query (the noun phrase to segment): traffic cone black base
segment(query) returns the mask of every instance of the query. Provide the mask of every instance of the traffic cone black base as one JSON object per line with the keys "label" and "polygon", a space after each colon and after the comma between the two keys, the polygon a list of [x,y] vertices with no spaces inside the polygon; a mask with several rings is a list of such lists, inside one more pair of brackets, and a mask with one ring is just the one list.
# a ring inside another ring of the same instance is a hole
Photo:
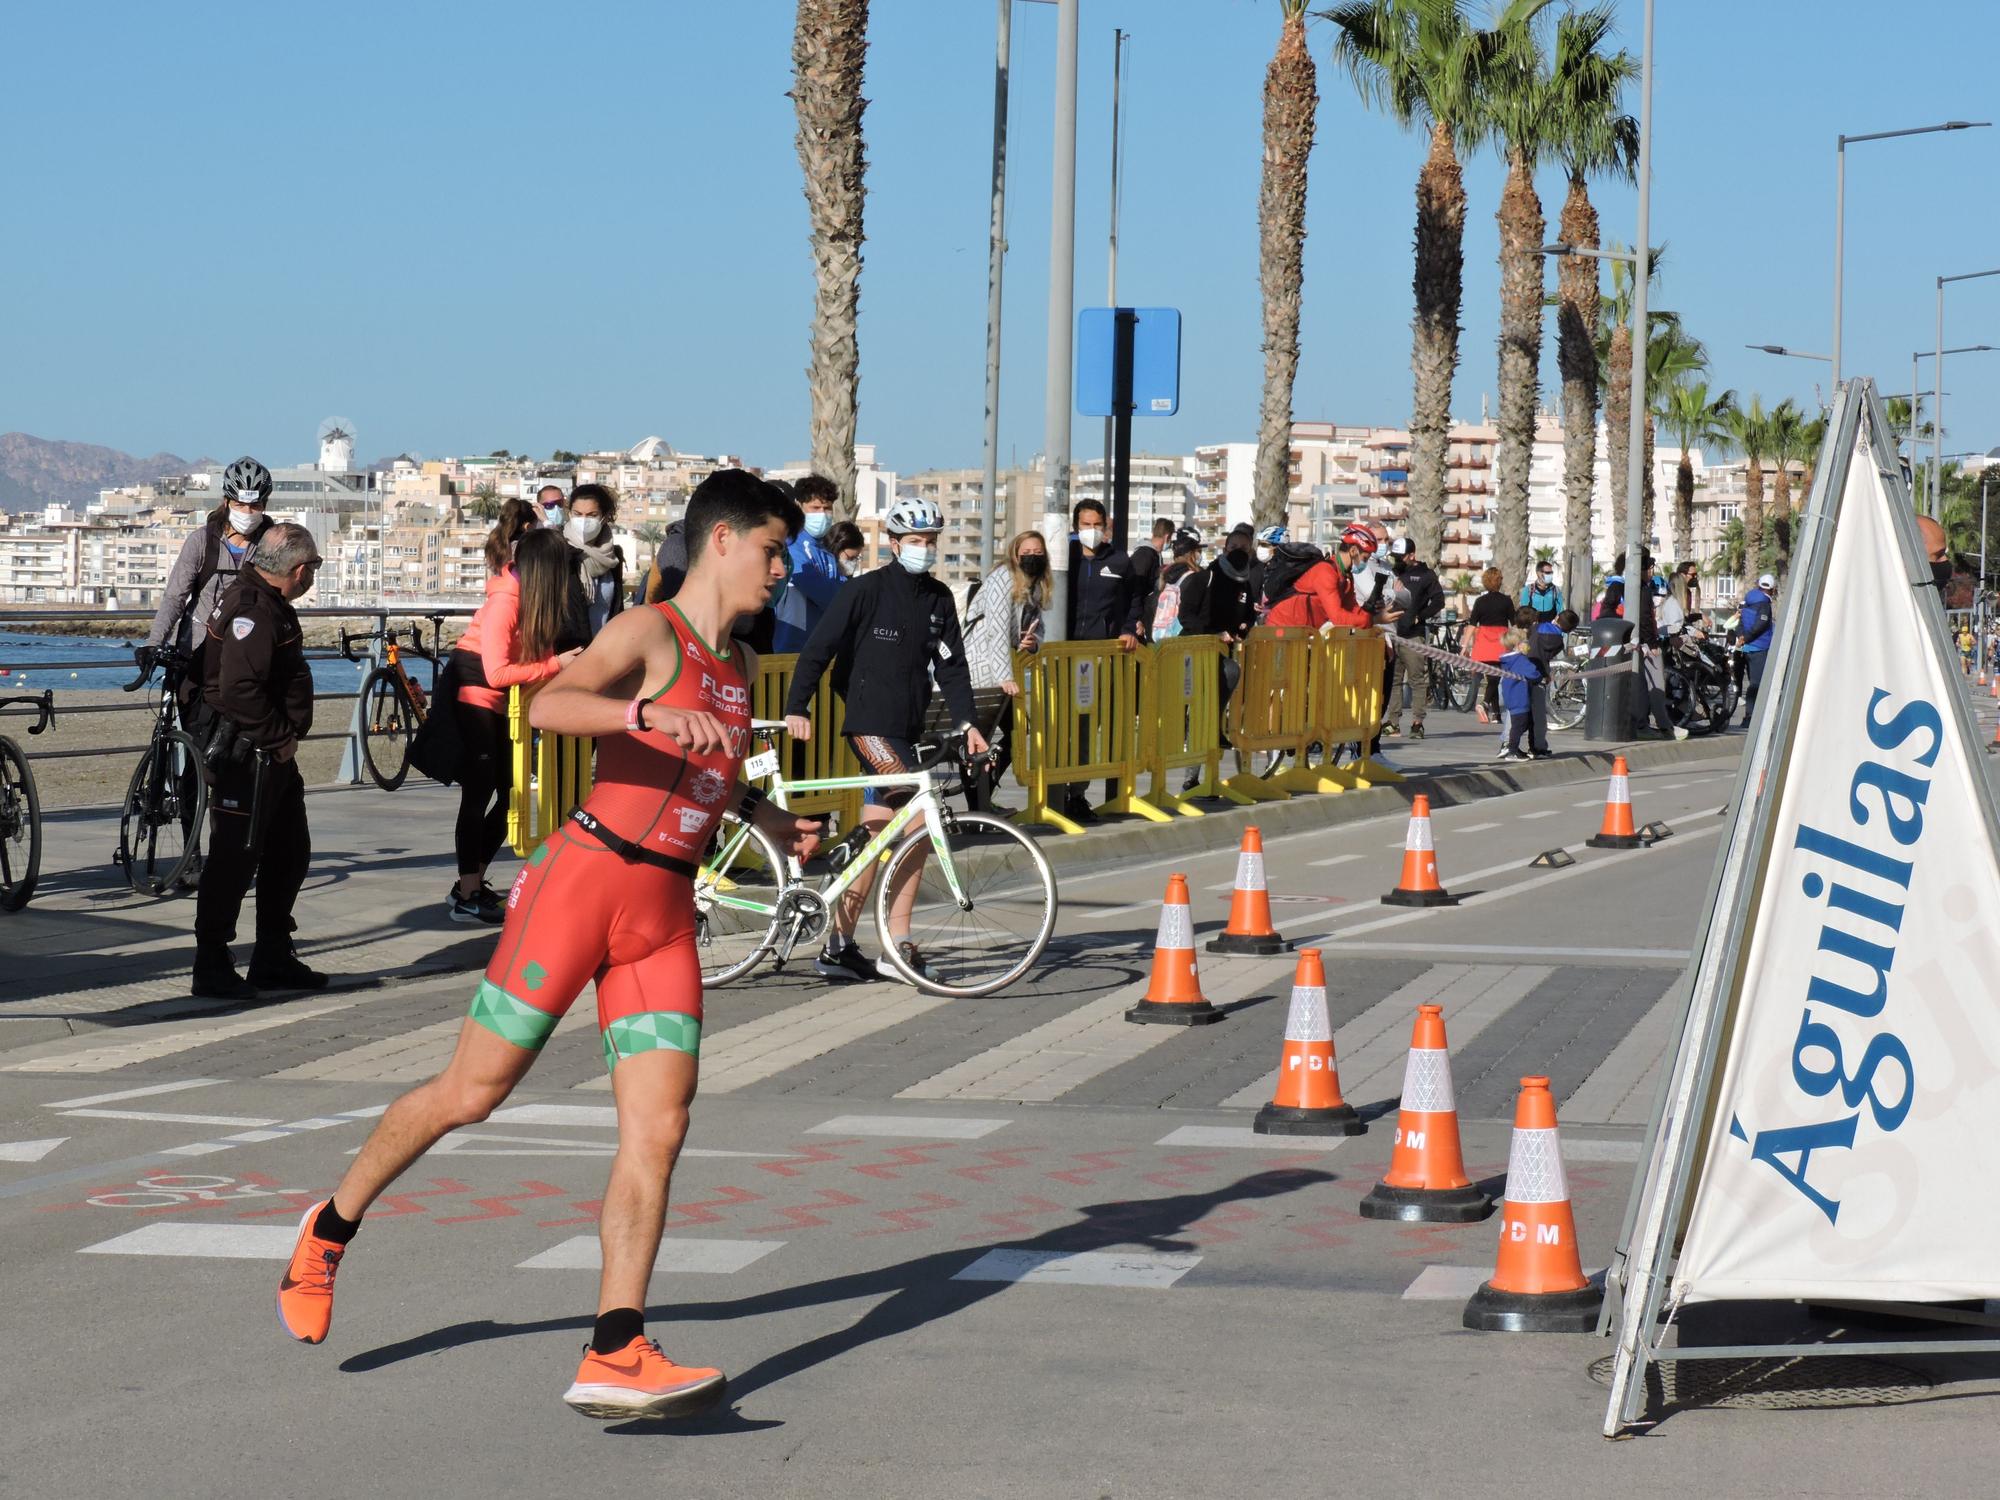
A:
{"label": "traffic cone black base", "polygon": [[1573,1333],[1595,1332],[1604,1297],[1601,1287],[1593,1285],[1572,1291],[1533,1294],[1501,1292],[1488,1283],[1481,1286],[1465,1306],[1462,1323],[1465,1328],[1479,1331]]}
{"label": "traffic cone black base", "polygon": [[1648,842],[1639,834],[1624,835],[1598,833],[1585,840],[1589,847],[1604,849],[1632,849],[1646,847]]}
{"label": "traffic cone black base", "polygon": [[1204,1000],[1193,1003],[1166,1003],[1142,1000],[1126,1011],[1123,1018],[1128,1022],[1192,1026],[1217,1022],[1223,1019],[1223,1013]]}
{"label": "traffic cone black base", "polygon": [[1294,941],[1280,936],[1240,936],[1223,932],[1206,944],[1206,951],[1218,954],[1240,956],[1271,956],[1293,950]]}
{"label": "traffic cone black base", "polygon": [[1352,1107],[1344,1104],[1324,1109],[1304,1109],[1265,1104],[1253,1121],[1253,1133],[1272,1135],[1329,1136],[1357,1136],[1365,1134],[1366,1127]]}
{"label": "traffic cone black base", "polygon": [[1408,907],[1438,907],[1458,904],[1458,898],[1441,889],[1427,890],[1407,890],[1397,889],[1385,894],[1381,899],[1383,904]]}
{"label": "traffic cone black base", "polygon": [[1451,1189],[1398,1188],[1380,1181],[1359,1203],[1358,1211],[1363,1218],[1404,1222],[1457,1224],[1480,1222],[1494,1212],[1494,1199],[1473,1186]]}

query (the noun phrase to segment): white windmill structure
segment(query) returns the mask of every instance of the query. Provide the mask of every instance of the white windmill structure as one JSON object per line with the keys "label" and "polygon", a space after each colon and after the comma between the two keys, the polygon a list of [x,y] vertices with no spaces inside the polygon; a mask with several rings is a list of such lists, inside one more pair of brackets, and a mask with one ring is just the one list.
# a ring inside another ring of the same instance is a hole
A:
{"label": "white windmill structure", "polygon": [[322,472],[344,474],[353,472],[355,425],[344,417],[329,417],[320,424],[318,429],[319,457],[318,467]]}

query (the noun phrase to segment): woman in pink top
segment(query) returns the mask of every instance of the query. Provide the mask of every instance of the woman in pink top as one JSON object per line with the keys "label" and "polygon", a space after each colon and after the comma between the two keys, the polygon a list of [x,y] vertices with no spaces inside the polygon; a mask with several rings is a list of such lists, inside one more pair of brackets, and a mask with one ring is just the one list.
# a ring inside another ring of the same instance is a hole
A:
{"label": "woman in pink top", "polygon": [[504,899],[485,883],[485,872],[504,839],[511,788],[511,759],[506,717],[508,689],[538,683],[553,677],[579,651],[555,652],[569,590],[570,553],[560,533],[538,528],[524,532],[513,545],[514,561],[490,577],[487,596],[454,648],[453,662],[459,682],[455,711],[465,752],[460,775],[461,800],[454,833],[458,875],[447,900],[452,920],[497,925],[505,918]]}

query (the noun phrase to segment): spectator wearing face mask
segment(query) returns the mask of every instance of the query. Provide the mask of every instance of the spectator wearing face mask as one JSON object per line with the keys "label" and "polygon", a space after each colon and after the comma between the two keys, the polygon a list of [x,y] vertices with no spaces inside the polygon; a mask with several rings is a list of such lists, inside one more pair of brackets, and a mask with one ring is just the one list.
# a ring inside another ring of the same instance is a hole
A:
{"label": "spectator wearing face mask", "polygon": [[1262,566],[1255,557],[1254,528],[1243,522],[1231,530],[1218,557],[1209,565],[1210,580],[1207,596],[1207,615],[1210,629],[1230,645],[1241,640],[1256,625],[1262,589]]}
{"label": "spectator wearing face mask", "polygon": [[1023,530],[1008,545],[1006,558],[980,585],[966,613],[965,646],[973,690],[998,688],[1006,698],[994,723],[1001,733],[975,807],[988,805],[994,787],[1011,764],[1015,720],[1014,703],[1023,689],[1015,670],[1015,654],[1038,652],[1045,634],[1043,615],[1052,587],[1046,543],[1039,531]]}
{"label": "spectator wearing face mask", "polygon": [[[1096,500],[1083,500],[1072,508],[1077,537],[1072,545],[1068,581],[1069,638],[1073,641],[1117,640],[1120,651],[1129,652],[1139,646],[1138,619],[1145,599],[1137,594],[1130,557],[1110,539],[1103,507]],[[1096,823],[1097,815],[1088,803],[1084,783],[1072,783],[1065,798],[1065,815],[1080,823]],[[1081,743],[1089,743],[1090,715],[1079,716]],[[1107,800],[1119,796],[1116,781],[1106,781]],[[1106,704],[1110,711],[1119,711],[1119,705]]]}
{"label": "spectator wearing face mask", "polygon": [[188,652],[225,591],[234,584],[266,522],[266,509],[273,485],[269,471],[258,461],[246,455],[230,465],[224,476],[224,499],[180,548],[145,641],[134,653],[141,665],[150,667],[154,653],[163,647]]}
{"label": "spectator wearing face mask", "polygon": [[1544,560],[1536,564],[1531,579],[1521,590],[1518,603],[1535,611],[1537,623],[1552,620],[1564,607],[1563,594],[1556,581],[1554,562]]}
{"label": "spectator wearing face mask", "polygon": [[583,595],[586,640],[595,638],[613,616],[621,612],[625,604],[624,553],[611,538],[610,529],[616,517],[617,497],[609,487],[594,482],[579,485],[569,498],[562,534],[572,550]]}
{"label": "spectator wearing face mask", "polygon": [[779,653],[798,652],[848,576],[841,568],[839,551],[830,541],[835,523],[832,511],[839,492],[834,480],[822,475],[810,474],[797,482],[793,491],[804,513],[804,530],[790,543],[791,574],[772,599],[775,622],[772,647]]}

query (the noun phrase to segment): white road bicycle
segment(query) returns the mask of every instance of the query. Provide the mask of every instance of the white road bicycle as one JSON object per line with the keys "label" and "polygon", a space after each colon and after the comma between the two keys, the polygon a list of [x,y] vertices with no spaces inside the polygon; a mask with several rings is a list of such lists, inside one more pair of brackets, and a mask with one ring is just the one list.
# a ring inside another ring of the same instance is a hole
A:
{"label": "white road bicycle", "polygon": [[[961,777],[966,769],[961,735],[919,742],[919,767],[907,774],[792,780],[783,776],[773,738],[784,731],[783,722],[759,720],[752,726],[758,749],[743,765],[746,778],[766,781],[770,800],[783,807],[791,794],[858,789],[909,788],[915,795],[862,846],[852,849],[853,835],[832,847],[838,867],[819,857],[802,867],[761,830],[729,815],[714,840],[695,881],[697,940],[705,985],[721,985],[744,976],[769,955],[779,970],[803,944],[810,954],[824,940],[834,907],[867,869],[877,868],[873,899],[882,961],[903,980],[929,993],[961,998],[992,995],[1022,978],[1041,956],[1053,932],[1058,906],[1057,885],[1045,856],[1028,836],[1000,815],[956,810],[943,800],[952,783],[932,769],[949,754],[956,757]],[[907,940],[915,958],[891,937],[891,903],[912,881],[917,885]]]}

